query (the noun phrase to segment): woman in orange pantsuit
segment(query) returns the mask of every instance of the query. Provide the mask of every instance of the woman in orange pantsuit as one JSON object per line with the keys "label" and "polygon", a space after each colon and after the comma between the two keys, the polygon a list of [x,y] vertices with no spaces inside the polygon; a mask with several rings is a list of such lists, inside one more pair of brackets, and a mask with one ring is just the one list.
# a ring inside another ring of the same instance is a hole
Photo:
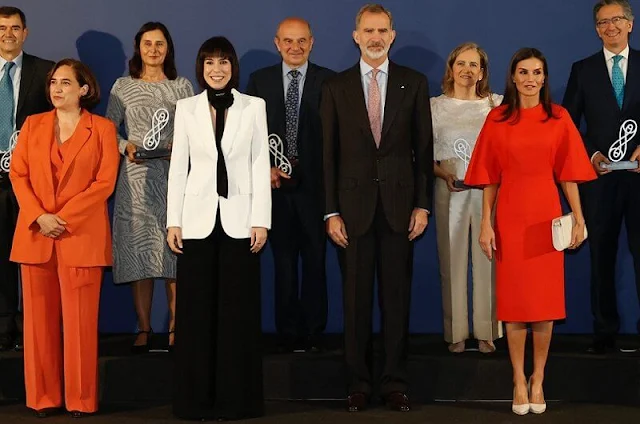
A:
{"label": "woman in orange pantsuit", "polygon": [[[42,417],[64,405],[76,418],[97,411],[98,309],[103,268],[112,263],[111,240],[107,201],[114,189],[119,161],[115,126],[112,122],[86,111],[99,102],[99,88],[95,78],[84,64],[74,59],[64,59],[56,64],[48,76],[47,94],[54,107],[54,111],[30,116],[23,125],[11,162],[10,177],[20,208],[10,260],[21,264],[24,305],[24,353],[27,406],[35,410],[37,416]],[[61,321],[63,334],[61,347]]]}

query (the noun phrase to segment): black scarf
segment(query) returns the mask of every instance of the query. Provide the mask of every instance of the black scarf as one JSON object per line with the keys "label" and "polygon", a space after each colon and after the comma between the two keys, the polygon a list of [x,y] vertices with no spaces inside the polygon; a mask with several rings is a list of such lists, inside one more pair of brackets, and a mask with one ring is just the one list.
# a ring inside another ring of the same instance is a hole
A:
{"label": "black scarf", "polygon": [[215,132],[215,137],[217,152],[217,191],[220,197],[228,198],[228,178],[226,164],[221,147],[221,142],[224,131],[226,110],[233,104],[234,98],[230,88],[225,88],[221,90],[217,90],[212,88],[207,88],[207,95],[209,103],[216,111]]}

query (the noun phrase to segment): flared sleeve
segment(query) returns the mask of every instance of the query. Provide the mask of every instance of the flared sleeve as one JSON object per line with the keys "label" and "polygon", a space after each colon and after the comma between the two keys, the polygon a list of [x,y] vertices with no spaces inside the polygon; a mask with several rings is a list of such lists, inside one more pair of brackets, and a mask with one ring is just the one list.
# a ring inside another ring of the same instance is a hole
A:
{"label": "flared sleeve", "polygon": [[496,139],[495,128],[502,123],[496,121],[497,115],[497,110],[493,109],[488,115],[483,126],[476,142],[464,180],[465,184],[471,186],[483,186],[495,184],[499,184],[501,180],[501,175],[502,171],[500,165],[498,152],[496,149]]}
{"label": "flared sleeve", "polygon": [[593,180],[597,177],[589,158],[580,134],[567,111],[563,107],[559,114],[562,121],[564,130],[557,141],[554,158],[553,168],[556,181],[561,182],[574,182],[578,183]]}

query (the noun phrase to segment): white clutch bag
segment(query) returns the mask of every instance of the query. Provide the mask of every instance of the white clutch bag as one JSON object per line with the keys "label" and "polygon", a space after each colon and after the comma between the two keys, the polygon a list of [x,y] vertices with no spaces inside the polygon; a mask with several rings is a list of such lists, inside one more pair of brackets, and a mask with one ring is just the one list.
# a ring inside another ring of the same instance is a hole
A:
{"label": "white clutch bag", "polygon": [[[557,218],[552,221],[552,232],[553,246],[558,252],[566,249],[571,245],[571,236],[574,219],[573,213],[569,213]],[[585,240],[589,236],[585,225],[584,234]]]}

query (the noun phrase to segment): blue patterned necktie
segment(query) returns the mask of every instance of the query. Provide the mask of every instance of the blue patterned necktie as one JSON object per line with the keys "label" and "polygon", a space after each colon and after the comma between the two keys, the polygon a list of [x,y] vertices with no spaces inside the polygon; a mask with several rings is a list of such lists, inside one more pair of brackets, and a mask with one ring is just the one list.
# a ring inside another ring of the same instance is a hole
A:
{"label": "blue patterned necktie", "polygon": [[9,150],[10,144],[10,139],[13,132],[14,124],[14,95],[12,79],[11,80],[10,71],[15,64],[12,62],[7,62],[4,67],[4,74],[0,82],[0,151],[5,152]]}
{"label": "blue patterned necktie", "polygon": [[285,114],[286,132],[285,136],[287,144],[287,150],[286,154],[288,158],[294,158],[298,157],[297,135],[298,133],[298,113],[299,91],[299,78],[301,74],[298,70],[292,70],[288,73],[291,77],[287,91],[285,102]]}
{"label": "blue patterned necktie", "polygon": [[616,55],[612,58],[614,59],[612,70],[612,84],[617,102],[620,109],[622,109],[623,102],[624,98],[624,77],[621,69],[618,62],[624,57],[620,55]]}

